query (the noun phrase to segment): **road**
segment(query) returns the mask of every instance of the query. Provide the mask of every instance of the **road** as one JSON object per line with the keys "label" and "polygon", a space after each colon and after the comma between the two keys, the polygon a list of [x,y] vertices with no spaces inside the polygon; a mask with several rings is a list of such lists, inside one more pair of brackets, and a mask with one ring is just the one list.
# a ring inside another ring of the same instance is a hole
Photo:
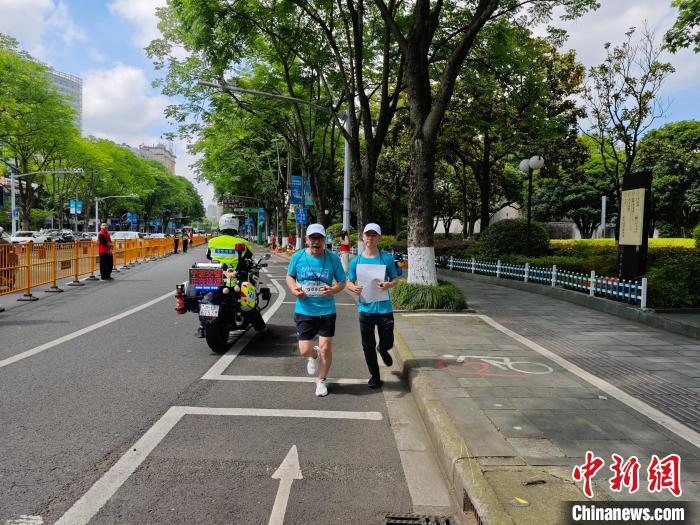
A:
{"label": "road", "polygon": [[174,312],[173,285],[184,278],[191,262],[203,259],[203,247],[119,273],[113,282],[93,282],[58,295],[42,294],[37,302],[8,304],[0,317],[0,523],[9,525],[55,523],[67,524],[220,523],[384,523],[386,513],[452,514],[455,510],[410,396],[398,380],[395,371],[383,368],[386,385],[381,392],[366,387],[367,372],[360,347],[356,310],[348,294],[338,295],[338,324],[329,397],[317,398],[297,351],[291,298],[283,287],[286,263],[273,257],[266,276],[274,291],[267,334],[241,333],[226,356],[213,355],[203,340],[193,338],[197,318],[192,314],[177,316]]}

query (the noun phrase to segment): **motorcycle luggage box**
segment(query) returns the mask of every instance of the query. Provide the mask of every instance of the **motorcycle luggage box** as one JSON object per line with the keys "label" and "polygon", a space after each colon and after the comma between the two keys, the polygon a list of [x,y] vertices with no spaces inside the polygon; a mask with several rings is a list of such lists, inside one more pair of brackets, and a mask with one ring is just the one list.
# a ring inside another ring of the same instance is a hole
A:
{"label": "motorcycle luggage box", "polygon": [[271,293],[270,289],[265,287],[261,287],[260,290],[260,295],[262,300],[264,300],[269,301],[271,297]]}

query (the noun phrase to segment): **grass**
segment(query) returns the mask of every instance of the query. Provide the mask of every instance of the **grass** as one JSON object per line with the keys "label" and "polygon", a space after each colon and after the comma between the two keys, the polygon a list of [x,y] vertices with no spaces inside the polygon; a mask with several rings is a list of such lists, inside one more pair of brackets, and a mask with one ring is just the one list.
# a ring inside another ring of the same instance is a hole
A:
{"label": "grass", "polygon": [[392,293],[393,308],[399,310],[417,310],[421,309],[440,310],[449,310],[454,311],[466,308],[466,302],[463,293],[458,287],[451,283],[443,281],[439,281],[437,286],[414,284],[408,283],[402,280]]}

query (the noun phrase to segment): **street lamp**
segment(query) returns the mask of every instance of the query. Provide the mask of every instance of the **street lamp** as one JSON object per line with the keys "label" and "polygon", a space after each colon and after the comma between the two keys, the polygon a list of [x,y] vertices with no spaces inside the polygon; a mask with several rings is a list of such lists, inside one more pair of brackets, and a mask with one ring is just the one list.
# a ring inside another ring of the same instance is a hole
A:
{"label": "street lamp", "polygon": [[523,172],[528,174],[528,186],[527,209],[527,221],[526,244],[526,255],[530,256],[530,241],[531,219],[532,181],[532,171],[541,169],[544,165],[544,158],[538,155],[535,155],[530,158],[522,160],[519,165],[519,169]]}
{"label": "street lamp", "polygon": [[99,202],[107,199],[114,198],[138,198],[138,195],[132,193],[127,195],[115,195],[100,197],[95,197],[95,232],[98,233],[99,231]]}
{"label": "street lamp", "polygon": [[81,168],[68,168],[70,169],[48,170],[42,170],[24,173],[22,174],[15,174],[15,169],[10,169],[11,200],[11,215],[12,213],[11,225],[12,235],[16,235],[17,227],[16,221],[18,218],[18,211],[17,214],[17,218],[15,217],[16,209],[16,200],[15,179],[31,175],[40,174],[69,174],[84,173]]}

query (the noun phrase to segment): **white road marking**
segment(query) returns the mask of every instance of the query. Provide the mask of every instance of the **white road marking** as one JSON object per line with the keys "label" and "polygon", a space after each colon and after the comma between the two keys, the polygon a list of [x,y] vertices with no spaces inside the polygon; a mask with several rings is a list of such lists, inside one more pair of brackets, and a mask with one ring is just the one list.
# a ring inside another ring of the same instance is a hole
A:
{"label": "white road marking", "polygon": [[279,479],[280,482],[269,520],[268,525],[283,525],[292,484],[295,479],[303,479],[302,473],[300,468],[298,454],[296,445],[293,445],[280,466],[272,475],[272,479]]}
{"label": "white road marking", "polygon": [[[212,379],[229,381],[254,382],[288,382],[311,383],[316,382],[318,378],[307,376],[267,376],[245,375],[220,375],[216,377],[210,377],[206,379]],[[340,384],[364,384],[368,381],[365,379],[343,378],[327,378],[327,383]]]}
{"label": "white road marking", "polygon": [[[230,365],[256,334],[253,330],[249,330],[245,335],[238,339],[228,351],[203,375],[201,379],[212,380],[217,380],[224,376],[222,374]],[[285,290],[276,280],[272,279],[271,281],[279,292],[279,294],[273,305],[267,308],[263,315],[263,319],[267,323],[270,319],[282,305],[286,294]]]}
{"label": "white road marking", "polygon": [[505,327],[493,319],[485,315],[473,314],[462,314],[469,316],[479,318],[491,326],[514,339],[543,356],[555,362],[563,368],[610,395],[661,426],[670,430],[696,447],[700,447],[700,434],[657,409],[623,391],[610,383],[586,371],[551,351]]}
{"label": "white road marking", "polygon": [[173,406],[97,481],[54,525],[80,525],[87,524],[109,500],[178,422],[186,415],[236,416],[342,419],[365,421],[382,421],[381,412],[366,412],[270,409],[235,408],[220,408]]}
{"label": "white road marking", "polygon": [[20,515],[19,518],[7,520],[6,525],[40,525],[44,524],[43,518],[41,516],[25,515]]}
{"label": "white road marking", "polygon": [[34,348],[0,361],[0,368],[2,368],[64,343],[101,328],[117,321],[151,306],[165,299],[173,296],[175,292],[168,292],[168,293],[147,302],[141,305],[89,326]]}

